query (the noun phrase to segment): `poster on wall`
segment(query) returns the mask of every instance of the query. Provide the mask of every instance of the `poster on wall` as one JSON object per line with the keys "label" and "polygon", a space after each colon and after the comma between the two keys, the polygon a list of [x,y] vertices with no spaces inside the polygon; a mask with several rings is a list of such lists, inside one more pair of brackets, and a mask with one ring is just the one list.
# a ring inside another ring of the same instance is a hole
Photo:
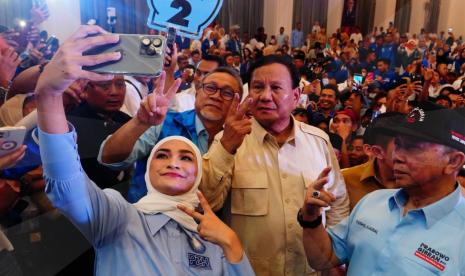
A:
{"label": "poster on wall", "polygon": [[150,28],[162,31],[168,31],[168,28],[175,28],[180,35],[191,38],[196,39],[200,38],[204,29],[215,19],[221,8],[224,0],[147,0],[150,11],[147,24]]}
{"label": "poster on wall", "polygon": [[358,0],[345,0],[344,3],[344,7],[342,17],[341,26],[344,31],[348,31],[350,33],[355,26],[356,22],[356,1]]}

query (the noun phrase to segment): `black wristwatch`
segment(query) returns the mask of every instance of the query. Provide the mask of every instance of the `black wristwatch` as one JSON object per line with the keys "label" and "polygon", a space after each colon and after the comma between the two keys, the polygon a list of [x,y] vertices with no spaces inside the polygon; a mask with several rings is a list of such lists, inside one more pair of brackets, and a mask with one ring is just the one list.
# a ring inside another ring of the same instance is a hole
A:
{"label": "black wristwatch", "polygon": [[302,213],[300,208],[297,214],[297,220],[301,227],[305,229],[305,228],[309,228],[313,229],[318,227],[322,222],[322,217],[321,215],[316,219],[312,221],[304,221]]}

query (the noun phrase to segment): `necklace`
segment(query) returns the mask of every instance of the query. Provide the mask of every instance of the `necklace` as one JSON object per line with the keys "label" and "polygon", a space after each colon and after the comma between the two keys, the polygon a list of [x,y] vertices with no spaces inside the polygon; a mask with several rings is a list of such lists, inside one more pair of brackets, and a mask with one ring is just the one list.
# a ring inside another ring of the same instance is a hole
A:
{"label": "necklace", "polygon": [[183,230],[187,237],[186,237],[189,244],[192,250],[196,253],[201,254],[205,253],[206,249],[206,247],[203,242],[202,242],[196,237],[192,234],[190,233],[181,226],[179,227]]}

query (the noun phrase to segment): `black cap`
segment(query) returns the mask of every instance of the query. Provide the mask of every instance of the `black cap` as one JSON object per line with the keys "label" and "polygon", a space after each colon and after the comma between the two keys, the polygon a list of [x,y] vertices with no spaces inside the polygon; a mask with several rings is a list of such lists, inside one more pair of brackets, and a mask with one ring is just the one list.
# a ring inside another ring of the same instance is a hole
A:
{"label": "black cap", "polygon": [[465,153],[465,115],[458,110],[447,109],[441,106],[428,101],[419,103],[397,126],[387,126],[385,129],[392,131],[396,135],[403,135],[419,139],[419,140],[448,146],[461,151]]}
{"label": "black cap", "polygon": [[394,128],[403,120],[405,115],[401,113],[397,112],[387,112],[381,114],[372,121],[367,127],[363,135],[364,143],[371,145],[376,144],[376,139],[377,135],[382,135],[390,137],[394,137],[396,134],[391,130]]}

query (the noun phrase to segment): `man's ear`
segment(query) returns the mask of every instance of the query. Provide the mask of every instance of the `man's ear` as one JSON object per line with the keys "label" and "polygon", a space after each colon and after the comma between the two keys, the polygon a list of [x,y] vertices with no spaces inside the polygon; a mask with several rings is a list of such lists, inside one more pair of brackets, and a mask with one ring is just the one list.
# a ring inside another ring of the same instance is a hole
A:
{"label": "man's ear", "polygon": [[444,173],[447,175],[457,173],[463,166],[465,162],[465,154],[462,152],[458,151],[454,151],[454,152],[449,153],[449,161],[444,170]]}
{"label": "man's ear", "polygon": [[293,92],[294,103],[296,107],[298,103],[299,103],[301,91],[300,87],[295,87],[297,88],[293,89],[292,94]]}
{"label": "man's ear", "polygon": [[370,157],[373,156],[372,150],[372,146],[368,144],[364,144],[363,146],[363,150],[366,155]]}
{"label": "man's ear", "polygon": [[385,157],[385,151],[380,146],[376,145],[372,145],[371,148],[371,150],[372,156],[376,157],[378,159],[383,160]]}

